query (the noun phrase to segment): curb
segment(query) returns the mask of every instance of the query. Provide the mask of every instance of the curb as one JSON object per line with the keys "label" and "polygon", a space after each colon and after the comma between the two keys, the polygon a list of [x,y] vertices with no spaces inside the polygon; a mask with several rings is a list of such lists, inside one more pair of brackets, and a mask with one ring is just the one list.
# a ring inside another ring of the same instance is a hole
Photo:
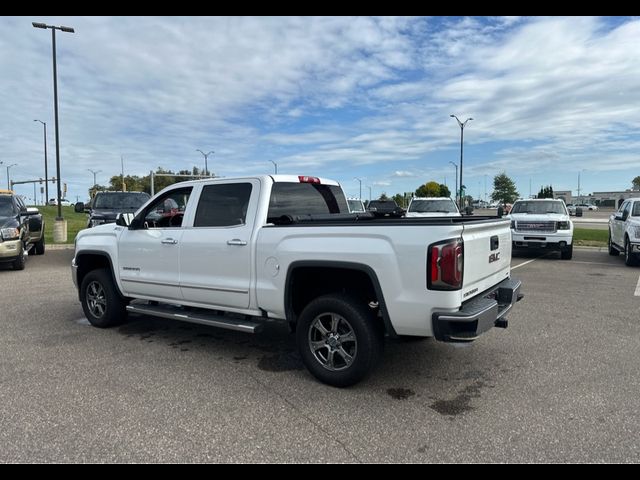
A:
{"label": "curb", "polygon": [[49,250],[72,250],[75,248],[74,244],[46,244],[46,249]]}

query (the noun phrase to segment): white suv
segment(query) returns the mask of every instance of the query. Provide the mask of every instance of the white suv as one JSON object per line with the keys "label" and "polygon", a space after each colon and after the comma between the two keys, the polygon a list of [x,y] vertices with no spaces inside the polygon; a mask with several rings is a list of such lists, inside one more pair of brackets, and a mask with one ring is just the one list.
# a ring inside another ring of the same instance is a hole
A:
{"label": "white suv", "polygon": [[568,260],[572,258],[573,242],[573,224],[569,217],[564,201],[557,199],[531,199],[527,200],[519,200],[514,203],[510,213],[513,249],[532,248],[541,248],[560,251],[562,260]]}

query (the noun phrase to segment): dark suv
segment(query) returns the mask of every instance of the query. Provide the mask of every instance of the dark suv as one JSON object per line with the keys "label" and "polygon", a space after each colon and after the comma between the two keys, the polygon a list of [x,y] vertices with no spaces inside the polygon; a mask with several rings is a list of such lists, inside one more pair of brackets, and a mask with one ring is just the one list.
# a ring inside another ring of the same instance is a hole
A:
{"label": "dark suv", "polygon": [[44,221],[37,208],[27,208],[22,199],[10,190],[0,190],[0,263],[10,262],[15,270],[21,270],[25,268],[25,257],[26,253],[45,254]]}
{"label": "dark suv", "polygon": [[366,208],[377,217],[402,217],[406,211],[398,206],[394,200],[372,200]]}
{"label": "dark suv", "polygon": [[75,211],[78,212],[86,211],[89,215],[87,227],[88,228],[107,223],[112,223],[116,221],[116,217],[118,213],[132,213],[138,210],[151,196],[144,192],[105,192],[97,192],[89,204],[86,205],[81,202],[75,204]]}

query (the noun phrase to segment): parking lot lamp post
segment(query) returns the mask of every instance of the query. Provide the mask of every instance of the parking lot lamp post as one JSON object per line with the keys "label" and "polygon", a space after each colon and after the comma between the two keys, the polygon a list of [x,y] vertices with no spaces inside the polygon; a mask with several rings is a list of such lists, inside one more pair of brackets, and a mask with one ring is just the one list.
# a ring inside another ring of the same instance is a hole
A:
{"label": "parking lot lamp post", "polygon": [[40,121],[42,120],[35,119],[34,122],[39,122],[43,125],[44,129],[44,151],[45,183],[45,197],[48,201],[49,196],[48,189],[48,172],[47,149],[47,141],[46,126],[46,122]]}
{"label": "parking lot lamp post", "polygon": [[205,164],[205,168],[204,175],[208,175],[208,169],[207,160],[209,155],[215,153],[214,151],[209,151],[208,153],[204,153],[202,150],[198,149],[195,150],[199,152],[204,156]]}
{"label": "parking lot lamp post", "polygon": [[[59,139],[58,107],[57,84],[56,40],[56,30],[60,30],[67,33],[75,33],[73,28],[64,26],[60,26],[46,25],[45,23],[31,22],[34,28],[51,29],[52,33],[53,70],[54,94],[54,108],[55,130],[56,158],[57,191],[57,216],[56,220],[63,221],[61,206],[61,187],[62,183],[61,179],[60,170]],[[63,226],[64,232],[64,241],[66,241],[66,228]]]}
{"label": "parking lot lamp post", "polygon": [[369,190],[369,202],[371,202],[372,196],[372,188],[371,186],[367,186],[367,187]]}
{"label": "parking lot lamp post", "polygon": [[459,201],[458,182],[458,166],[455,162],[449,161],[450,165],[451,163],[455,168],[456,173],[455,176],[455,190],[456,202],[460,205]]}
{"label": "parking lot lamp post", "polygon": [[359,182],[359,199],[361,202],[362,198],[362,180],[360,178],[356,177],[353,178]]}
{"label": "parking lot lamp post", "polygon": [[10,175],[9,171],[11,167],[18,165],[14,163],[14,164],[9,165],[6,167],[7,171],[7,189],[11,189],[10,182]]}
{"label": "parking lot lamp post", "polygon": [[101,170],[95,170],[95,171],[91,169],[86,169],[93,174],[93,183],[92,188],[96,186],[97,183],[96,179],[96,175],[99,173],[101,173]]}
{"label": "parking lot lamp post", "polygon": [[[461,131],[460,144],[460,178],[459,183],[462,191],[463,181],[463,135],[464,129],[468,122],[474,119],[470,117],[463,122],[460,121],[456,115],[452,114],[451,113],[450,117],[455,118],[460,127]],[[463,198],[462,197],[462,192],[461,190],[460,194],[460,207],[462,207]]]}
{"label": "parking lot lamp post", "polygon": [[278,173],[278,165],[275,161],[271,160],[269,161],[274,165],[275,171],[276,176]]}

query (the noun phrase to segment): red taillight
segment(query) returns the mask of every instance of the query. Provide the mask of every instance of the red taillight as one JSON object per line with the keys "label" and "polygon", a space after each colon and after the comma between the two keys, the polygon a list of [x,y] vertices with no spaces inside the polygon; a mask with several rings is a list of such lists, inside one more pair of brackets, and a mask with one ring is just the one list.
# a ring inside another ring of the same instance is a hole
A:
{"label": "red taillight", "polygon": [[318,177],[304,176],[298,176],[299,182],[303,183],[307,183],[320,184],[321,182],[319,178]]}
{"label": "red taillight", "polygon": [[427,288],[434,290],[456,290],[462,288],[463,266],[463,246],[462,239],[455,239],[429,246],[428,255]]}

